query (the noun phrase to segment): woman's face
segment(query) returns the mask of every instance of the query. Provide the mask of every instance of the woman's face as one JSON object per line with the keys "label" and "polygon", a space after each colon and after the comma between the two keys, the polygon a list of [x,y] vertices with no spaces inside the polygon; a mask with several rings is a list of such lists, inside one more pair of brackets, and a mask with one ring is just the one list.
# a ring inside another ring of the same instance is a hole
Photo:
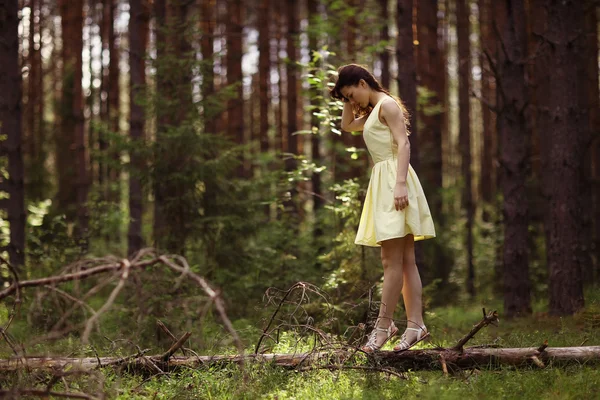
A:
{"label": "woman's face", "polygon": [[341,89],[341,93],[352,105],[357,105],[361,108],[367,108],[369,104],[370,91],[368,85],[365,81],[361,79],[357,85],[353,86],[346,86]]}

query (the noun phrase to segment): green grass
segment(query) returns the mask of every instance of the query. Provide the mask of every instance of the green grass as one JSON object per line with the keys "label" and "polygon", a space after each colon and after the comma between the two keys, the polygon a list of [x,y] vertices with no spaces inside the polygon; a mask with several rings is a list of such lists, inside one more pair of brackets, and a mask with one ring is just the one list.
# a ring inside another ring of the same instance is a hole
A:
{"label": "green grass", "polygon": [[[108,398],[125,399],[362,399],[582,399],[595,399],[600,391],[600,365],[574,365],[558,367],[551,364],[544,369],[533,368],[517,369],[507,367],[499,370],[471,370],[444,377],[441,371],[409,371],[406,380],[386,373],[350,370],[337,371],[317,370],[302,372],[286,370],[272,365],[249,364],[242,370],[234,365],[185,370],[165,376],[150,378],[107,370],[103,371],[105,378],[103,386]],[[565,346],[600,345],[600,301],[591,293],[585,309],[576,315],[568,317],[553,317],[539,311],[528,317],[504,321],[500,313],[500,325],[483,328],[467,345],[495,344],[504,347],[522,347],[539,346],[547,339],[551,347]],[[424,348],[437,345],[447,347],[454,345],[482,316],[481,304],[433,309],[426,312],[426,322],[433,336],[432,342],[420,346]],[[17,376],[0,377],[0,387],[41,387],[48,379],[39,374],[24,374]],[[96,376],[69,378],[70,391],[97,392],[99,383]],[[252,328],[251,321],[235,321],[248,343],[248,351],[252,351],[260,330]],[[272,349],[278,352],[298,351],[296,338],[291,334],[282,334],[280,343]],[[55,387],[56,391],[66,390],[62,383]],[[89,349],[78,354],[90,356]],[[232,348],[222,350],[231,354]]]}

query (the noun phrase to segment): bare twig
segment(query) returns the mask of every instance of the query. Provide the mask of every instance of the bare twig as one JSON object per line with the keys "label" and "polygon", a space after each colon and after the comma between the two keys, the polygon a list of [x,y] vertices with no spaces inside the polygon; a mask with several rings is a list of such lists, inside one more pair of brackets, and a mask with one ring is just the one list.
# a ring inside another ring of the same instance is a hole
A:
{"label": "bare twig", "polygon": [[186,332],[176,343],[171,346],[171,348],[161,356],[161,359],[166,362],[178,349],[182,347],[186,340],[191,336],[191,332]]}
{"label": "bare twig", "polygon": [[121,263],[123,270],[120,281],[115,288],[111,293],[108,299],[104,305],[86,322],[85,329],[81,339],[83,343],[87,344],[89,340],[89,336],[94,323],[98,320],[99,317],[111,307],[114,301],[124,286],[127,279],[129,275],[129,272],[131,265],[128,259],[123,259]]}
{"label": "bare twig", "polygon": [[7,322],[5,326],[0,328],[0,332],[2,333],[2,337],[8,341],[8,339],[4,332],[7,331],[20,308],[21,302],[21,292],[19,288],[20,283],[17,271],[8,260],[1,256],[0,257],[0,263],[6,265],[10,271],[14,278],[14,282],[10,285],[15,287],[16,294],[16,298],[15,300]]}
{"label": "bare twig", "polygon": [[476,325],[472,328],[470,332],[461,339],[452,349],[460,352],[463,351],[463,346],[473,337],[474,337],[477,332],[484,327],[492,323],[496,323],[498,320],[498,315],[496,311],[492,311],[486,314],[484,308],[483,310],[484,316],[482,320]]}

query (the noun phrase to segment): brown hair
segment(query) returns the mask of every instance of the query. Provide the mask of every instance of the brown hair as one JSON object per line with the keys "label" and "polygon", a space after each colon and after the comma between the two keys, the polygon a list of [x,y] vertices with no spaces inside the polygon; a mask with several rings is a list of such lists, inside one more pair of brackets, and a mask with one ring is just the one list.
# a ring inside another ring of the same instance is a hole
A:
{"label": "brown hair", "polygon": [[[338,78],[334,86],[330,91],[330,93],[333,98],[346,102],[349,100],[344,97],[341,91],[343,87],[352,86],[357,86],[361,80],[364,80],[372,90],[385,93],[396,100],[404,116],[407,133],[409,135],[409,114],[401,99],[396,96],[391,95],[389,91],[382,87],[378,80],[374,77],[372,73],[362,66],[357,64],[348,64],[338,68]],[[367,115],[372,111],[373,106],[369,105],[365,109],[355,104],[353,111],[356,117]]]}

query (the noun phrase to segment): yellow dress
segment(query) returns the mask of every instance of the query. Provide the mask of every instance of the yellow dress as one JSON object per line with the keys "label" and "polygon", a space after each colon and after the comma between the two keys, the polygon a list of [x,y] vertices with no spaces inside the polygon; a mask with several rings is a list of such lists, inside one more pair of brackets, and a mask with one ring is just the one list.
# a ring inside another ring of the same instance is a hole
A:
{"label": "yellow dress", "polygon": [[396,210],[394,203],[394,190],[396,182],[397,168],[397,145],[394,141],[390,129],[379,120],[379,110],[383,101],[396,101],[390,97],[384,96],[375,106],[365,122],[363,133],[363,137],[371,157],[374,163],[355,241],[356,244],[376,247],[381,245],[381,242],[390,239],[403,237],[409,234],[414,235],[414,241],[427,239],[435,237],[434,225],[428,204],[421,185],[416,173],[409,164],[407,182],[409,204],[404,210]]}

